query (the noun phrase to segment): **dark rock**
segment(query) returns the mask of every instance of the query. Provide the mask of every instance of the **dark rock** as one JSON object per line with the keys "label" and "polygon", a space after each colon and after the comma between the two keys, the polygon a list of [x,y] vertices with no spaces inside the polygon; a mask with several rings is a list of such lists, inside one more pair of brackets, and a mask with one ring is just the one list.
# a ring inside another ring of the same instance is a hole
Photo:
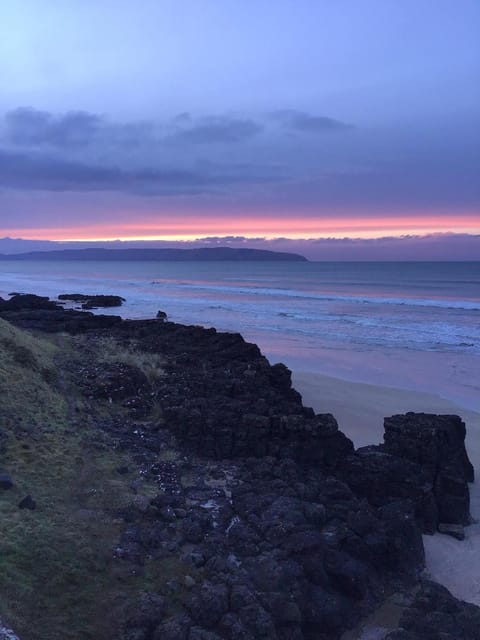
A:
{"label": "dark rock", "polygon": [[238,617],[245,628],[252,634],[255,639],[273,640],[277,640],[277,636],[274,623],[271,616],[260,603],[256,602],[241,608],[238,613]]}
{"label": "dark rock", "polygon": [[101,367],[94,366],[90,367],[85,367],[82,372],[81,386],[85,394],[91,397],[124,401],[138,395],[148,395],[151,390],[150,385],[146,376],[139,368],[122,362],[106,363]]}
{"label": "dark rock", "polygon": [[30,496],[32,495],[27,495],[26,497],[22,499],[18,505],[19,509],[24,509],[35,510],[36,508],[36,501]]}
{"label": "dark rock", "polygon": [[409,413],[384,418],[385,436],[385,451],[401,458],[409,460],[421,466],[426,472],[433,487],[440,522],[465,525],[470,523],[468,482],[474,482],[474,471],[465,449],[466,426],[458,416],[450,415],[439,415],[420,413]]}
{"label": "dark rock", "polygon": [[410,501],[396,501],[388,504],[380,509],[381,519],[385,527],[385,532],[389,541],[388,549],[385,558],[386,564],[398,574],[416,577],[425,564],[425,555],[421,533],[415,519],[414,507]]}
{"label": "dark rock", "polygon": [[129,473],[129,470],[128,466],[121,466],[117,468],[117,473],[121,474],[119,475],[124,475]]}
{"label": "dark rock", "polygon": [[330,549],[326,552],[325,564],[325,568],[333,586],[337,588],[342,593],[348,597],[352,597],[356,599],[361,599],[366,595],[368,578],[368,569],[366,565],[342,551]]}
{"label": "dark rock", "polygon": [[192,516],[182,519],[182,524],[181,528],[183,535],[184,541],[192,543],[197,543],[201,542],[204,538],[205,532],[201,522],[196,519]]}
{"label": "dark rock", "polygon": [[197,622],[202,626],[209,628],[213,628],[217,625],[224,614],[227,613],[229,606],[229,594],[226,585],[222,584],[213,584],[209,582],[205,582],[200,589],[193,594],[187,601],[187,607],[193,620]]}
{"label": "dark rock", "polygon": [[13,482],[10,475],[5,473],[0,473],[0,489],[4,489],[7,490],[12,488],[13,486]]}
{"label": "dark rock", "polygon": [[164,617],[166,605],[165,600],[162,596],[151,592],[142,594],[139,600],[131,604],[130,609],[127,615],[128,621],[125,626],[124,633],[124,637],[128,639],[138,638],[142,640],[150,638],[153,631]]}
{"label": "dark rock", "polygon": [[301,604],[305,631],[313,635],[321,629],[324,638],[338,638],[343,630],[352,624],[354,618],[354,614],[348,600],[339,594],[329,592],[318,586],[313,586],[309,590]]}
{"label": "dark rock", "polygon": [[122,322],[121,317],[117,316],[95,315],[89,312],[81,312],[73,310],[65,310],[60,307],[32,309],[22,307],[19,309],[14,309],[0,305],[0,317],[23,329],[36,330],[50,333],[65,332],[75,334],[97,329],[104,329],[113,327],[114,325]]}
{"label": "dark rock", "polygon": [[326,511],[325,506],[321,504],[308,502],[303,506],[305,518],[307,519],[307,521],[312,523],[312,524],[321,526],[325,522],[326,516]]}
{"label": "dark rock", "polygon": [[[382,446],[354,452],[352,442],[341,433],[331,414],[316,415],[302,405],[300,395],[292,388],[289,370],[281,364],[271,367],[255,345],[247,344],[241,336],[162,321],[116,321],[109,325],[95,325],[99,316],[57,309],[15,313],[15,323],[37,321],[51,331],[67,325],[72,332],[84,332],[81,343],[87,355],[72,365],[91,409],[100,408],[95,424],[119,449],[131,452],[132,487],[139,495],[120,514],[126,521],[115,551],[115,562],[125,564],[131,576],[150,570],[150,560],[165,562],[166,574],[161,588],[166,600],[165,607],[142,607],[129,613],[127,628],[130,637],[159,640],[199,638],[234,640],[334,640],[380,602],[388,591],[417,579],[425,561],[421,531],[438,527],[438,495],[458,497],[453,488],[439,484],[456,483],[458,468],[449,467],[440,480],[431,473],[428,461],[401,455]],[[162,357],[162,375],[152,382],[136,370],[117,363],[100,364],[95,357],[95,346],[104,338]],[[157,483],[158,493],[152,500],[142,497],[142,478]]]}
{"label": "dark rock", "polygon": [[233,640],[255,640],[254,636],[249,632],[236,614],[230,612],[224,615],[219,626],[222,637],[230,638]]}
{"label": "dark rock", "polygon": [[152,636],[152,640],[188,640],[188,636],[191,625],[190,619],[187,616],[181,615],[169,619],[157,626]]}
{"label": "dark rock", "polygon": [[92,295],[75,293],[73,294],[60,294],[57,299],[64,301],[70,301],[82,303],[82,309],[91,309],[99,307],[116,307],[121,306],[125,299],[116,295]]}
{"label": "dark rock", "polygon": [[188,637],[188,640],[223,640],[222,637],[215,633],[210,631],[208,631],[199,627],[191,627]]}
{"label": "dark rock", "polygon": [[455,470],[456,474],[468,482],[474,482],[474,471],[465,449],[466,428],[460,417],[455,415],[441,415],[411,412],[401,415],[396,415],[384,419],[385,436],[384,434],[385,448],[388,452],[410,460],[428,468],[435,468]]}
{"label": "dark rock", "polygon": [[164,507],[159,510],[159,514],[162,519],[168,522],[174,522],[176,519],[176,515],[172,507],[168,506],[167,506],[165,507]]}
{"label": "dark rock", "polygon": [[464,527],[461,525],[448,524],[444,523],[440,523],[438,526],[438,530],[439,532],[453,537],[459,540],[464,540],[465,534]]}
{"label": "dark rock", "polygon": [[425,533],[435,533],[438,523],[438,509],[433,489],[433,480],[427,470],[417,463],[389,454],[380,447],[370,447],[356,452],[353,456],[347,458],[340,464],[340,473],[355,494],[366,498],[374,507],[380,507],[396,500],[409,500],[413,503],[417,520]]}
{"label": "dark rock", "polygon": [[0,429],[0,455],[3,455],[5,452],[6,454],[8,437],[6,433],[3,429]]}
{"label": "dark rock", "polygon": [[166,312],[159,310],[156,315],[156,319],[158,320],[165,321],[167,320],[167,316]]}
{"label": "dark rock", "polygon": [[189,562],[194,566],[198,568],[198,567],[202,567],[205,563],[205,557],[203,553],[194,551],[192,551],[186,555],[185,558],[186,561]]}
{"label": "dark rock", "polygon": [[58,305],[47,297],[38,296],[33,294],[15,294],[8,300],[0,300],[0,311],[40,310],[55,310],[59,309]]}
{"label": "dark rock", "polygon": [[170,507],[173,509],[177,508],[181,508],[185,506],[185,497],[180,494],[161,493],[156,496],[151,501],[152,506],[156,507],[159,509],[166,507]]}
{"label": "dark rock", "polygon": [[480,640],[480,608],[472,604],[456,599],[444,586],[422,579],[420,588],[415,597],[412,604],[403,614],[400,620],[401,630],[393,632],[387,636],[388,640],[441,640]]}
{"label": "dark rock", "polygon": [[340,474],[358,496],[366,497],[373,506],[384,506],[392,500],[405,499],[412,501],[417,521],[425,533],[434,533],[440,523],[464,525],[470,523],[468,482],[473,480],[473,470],[465,449],[465,425],[458,416],[408,413],[385,418],[385,445],[362,447],[352,456],[345,458],[340,464]]}

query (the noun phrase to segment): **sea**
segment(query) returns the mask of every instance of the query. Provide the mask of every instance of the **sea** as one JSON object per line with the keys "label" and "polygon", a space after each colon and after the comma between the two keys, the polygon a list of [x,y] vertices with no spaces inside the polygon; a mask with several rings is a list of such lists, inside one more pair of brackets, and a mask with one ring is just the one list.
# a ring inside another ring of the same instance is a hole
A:
{"label": "sea", "polygon": [[122,308],[97,311],[117,314],[127,318],[154,318],[159,310],[165,311],[170,321],[216,328],[221,331],[240,332],[246,340],[257,343],[271,363],[283,362],[294,371],[319,373],[351,381],[433,393],[475,410],[480,410],[480,262],[131,262],[29,261],[1,260],[0,265],[0,295],[4,297],[11,292],[33,293],[55,297],[62,293],[116,294],[126,298]]}

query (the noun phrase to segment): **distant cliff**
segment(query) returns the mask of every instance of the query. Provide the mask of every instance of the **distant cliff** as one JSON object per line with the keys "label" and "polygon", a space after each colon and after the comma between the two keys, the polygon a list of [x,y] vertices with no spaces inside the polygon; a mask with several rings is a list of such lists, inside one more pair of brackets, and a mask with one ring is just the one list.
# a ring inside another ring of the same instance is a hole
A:
{"label": "distant cliff", "polygon": [[0,254],[0,260],[59,260],[98,261],[298,261],[308,261],[305,257],[299,254],[244,248],[218,247],[214,248],[179,249],[171,248],[147,249],[112,249],[92,248],[73,250],[38,251],[11,255]]}

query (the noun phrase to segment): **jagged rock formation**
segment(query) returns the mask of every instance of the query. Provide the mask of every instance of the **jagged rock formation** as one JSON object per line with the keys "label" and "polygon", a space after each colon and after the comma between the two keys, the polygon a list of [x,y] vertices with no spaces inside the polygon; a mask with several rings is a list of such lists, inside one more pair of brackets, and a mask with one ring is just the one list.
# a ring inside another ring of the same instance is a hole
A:
{"label": "jagged rock formation", "polygon": [[62,332],[77,333],[97,328],[109,327],[122,320],[119,316],[96,315],[89,313],[73,310],[66,310],[57,303],[45,297],[28,294],[20,294],[16,293],[8,300],[0,299],[0,317],[23,329],[36,330],[52,333]]}
{"label": "jagged rock formation", "polygon": [[438,510],[438,522],[466,525],[470,522],[468,482],[474,482],[474,470],[466,452],[465,445],[466,427],[460,418],[456,416],[407,413],[386,418],[384,423],[385,433],[384,439],[385,443],[384,448],[388,452],[419,465],[424,469],[432,486],[432,490]]}
{"label": "jagged rock formation", "polygon": [[387,635],[386,640],[480,640],[480,608],[469,603],[457,599],[445,588],[438,584],[423,579],[411,604],[402,615],[400,621],[400,629]]}
{"label": "jagged rock formation", "polygon": [[450,528],[446,525],[464,526],[470,523],[468,483],[474,481],[474,472],[465,449],[465,425],[458,416],[417,413],[409,413],[385,418],[384,424],[385,432],[383,445],[364,447],[342,462],[343,477],[358,494],[366,497],[371,504],[383,505],[394,497],[411,499],[415,506],[416,517],[424,532],[433,533],[440,527],[445,531],[461,537],[461,531],[455,526]]}
{"label": "jagged rock formation", "polygon": [[[299,395],[291,386],[290,372],[282,365],[271,366],[256,347],[239,336],[157,320],[129,321],[55,308],[0,310],[0,315],[21,326],[56,332],[61,327],[75,336],[69,343],[74,356],[58,364],[67,396],[74,387],[83,397],[79,404],[105,444],[115,451],[129,451],[131,465],[116,467],[118,476],[129,478],[132,494],[131,503],[114,514],[124,523],[112,556],[130,580],[152,571],[151,566],[176,567],[172,577],[156,576],[158,587],[132,595],[118,628],[111,629],[111,636],[129,640],[334,640],[384,600],[386,594],[416,582],[424,564],[422,529],[434,529],[450,508],[465,517],[464,485],[447,481],[453,478],[473,479],[464,447],[464,432],[460,418],[411,414],[386,419],[385,445],[355,451],[330,414],[318,415],[303,406]],[[162,358],[161,370],[153,376],[139,365],[140,357]],[[140,478],[155,483],[155,496],[140,493]],[[106,342],[114,347],[107,359],[100,356]],[[419,633],[405,623],[405,633]],[[430,597],[424,611],[436,606]],[[77,430],[82,428],[82,419],[75,420]]]}
{"label": "jagged rock formation", "polygon": [[126,300],[120,296],[114,295],[91,295],[75,293],[61,294],[57,297],[61,301],[71,301],[81,303],[82,309],[88,310],[89,309],[94,309],[100,307],[119,307]]}

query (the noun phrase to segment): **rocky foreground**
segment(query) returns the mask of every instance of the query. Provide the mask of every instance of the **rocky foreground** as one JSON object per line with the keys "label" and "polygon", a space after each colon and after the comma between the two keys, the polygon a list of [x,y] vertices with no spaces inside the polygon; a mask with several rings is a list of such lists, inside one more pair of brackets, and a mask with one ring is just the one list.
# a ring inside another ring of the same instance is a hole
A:
{"label": "rocky foreground", "polygon": [[[303,404],[284,365],[270,365],[255,345],[246,343],[240,335],[166,322],[161,314],[157,320],[133,321],[68,309],[41,297],[18,295],[0,303],[0,333],[4,362],[20,381],[25,370],[31,372],[20,396],[11,374],[0,378],[2,433],[0,443],[0,515],[7,534],[0,552],[0,616],[25,640],[96,638],[131,640],[335,640],[389,600],[396,602],[396,614],[389,640],[480,639],[480,608],[457,600],[442,587],[423,579],[424,557],[422,533],[452,535],[461,539],[470,520],[468,483],[475,479],[465,448],[465,426],[459,417],[409,413],[385,418],[385,443],[356,450],[330,414],[317,415]],[[34,550],[37,538],[46,547],[56,546],[62,553],[36,557]]]}

